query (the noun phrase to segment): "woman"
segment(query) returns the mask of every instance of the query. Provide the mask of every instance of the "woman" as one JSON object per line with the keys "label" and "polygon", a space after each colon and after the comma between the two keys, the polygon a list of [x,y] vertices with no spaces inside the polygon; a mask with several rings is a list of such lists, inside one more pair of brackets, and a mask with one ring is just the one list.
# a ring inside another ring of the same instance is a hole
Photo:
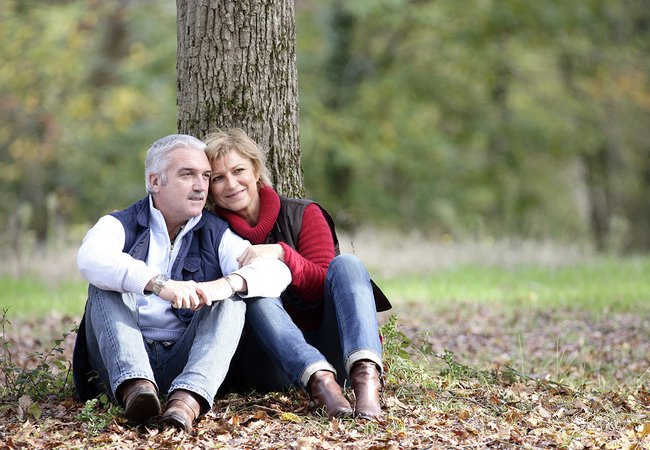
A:
{"label": "woman", "polygon": [[[331,218],[319,205],[307,200],[286,198],[278,195],[271,186],[264,154],[256,143],[240,128],[215,131],[206,137],[206,151],[212,167],[209,204],[219,216],[227,220],[233,230],[255,244],[237,259],[240,265],[245,265],[256,259],[270,257],[279,259],[287,264],[292,274],[292,283],[277,302],[266,299],[247,301],[247,326],[259,344],[282,369],[293,383],[306,388],[317,405],[324,406],[330,417],[356,416],[367,419],[379,419],[381,415],[380,394],[383,369],[382,354],[372,282],[362,263],[352,255],[338,255],[338,245]],[[340,386],[349,380],[355,395],[354,412],[342,394]]]}

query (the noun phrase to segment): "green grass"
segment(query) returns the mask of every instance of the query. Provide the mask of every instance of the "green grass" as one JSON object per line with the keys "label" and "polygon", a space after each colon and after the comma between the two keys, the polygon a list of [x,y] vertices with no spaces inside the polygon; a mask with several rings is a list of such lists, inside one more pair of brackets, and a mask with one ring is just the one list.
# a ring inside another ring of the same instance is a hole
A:
{"label": "green grass", "polygon": [[[430,274],[407,275],[377,280],[383,289],[394,302],[424,302],[436,306],[443,306],[449,302],[458,301],[539,307],[578,308],[590,311],[629,311],[638,308],[650,308],[650,257],[621,258],[604,257],[580,264],[560,267],[525,266],[510,268],[473,265],[438,270]],[[0,309],[9,309],[8,317],[40,317],[52,311],[67,315],[81,315],[86,298],[86,282],[82,280],[57,282],[53,283],[29,278],[12,278],[4,276],[0,278]]]}
{"label": "green grass", "polygon": [[559,267],[524,266],[511,268],[476,266],[457,267],[422,275],[411,275],[379,280],[380,285],[389,298],[407,302],[425,302],[441,306],[451,301],[462,301],[534,306],[540,307],[576,308],[596,312],[606,310],[625,311],[650,307],[650,257],[624,258],[605,257],[576,265]]}
{"label": "green grass", "polygon": [[4,276],[0,278],[0,310],[8,309],[7,317],[36,318],[42,317],[52,311],[56,311],[64,315],[78,316],[82,314],[86,298],[87,284],[84,280],[55,282],[55,283],[27,278],[12,278]]}

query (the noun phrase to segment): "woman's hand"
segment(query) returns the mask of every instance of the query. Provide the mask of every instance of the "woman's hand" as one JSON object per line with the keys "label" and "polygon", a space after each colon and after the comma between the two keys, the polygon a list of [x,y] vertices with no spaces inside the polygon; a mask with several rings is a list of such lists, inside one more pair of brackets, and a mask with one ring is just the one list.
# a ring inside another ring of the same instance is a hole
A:
{"label": "woman's hand", "polygon": [[240,268],[249,264],[258,259],[269,258],[277,259],[284,262],[284,250],[282,246],[278,244],[260,244],[248,247],[237,259]]}

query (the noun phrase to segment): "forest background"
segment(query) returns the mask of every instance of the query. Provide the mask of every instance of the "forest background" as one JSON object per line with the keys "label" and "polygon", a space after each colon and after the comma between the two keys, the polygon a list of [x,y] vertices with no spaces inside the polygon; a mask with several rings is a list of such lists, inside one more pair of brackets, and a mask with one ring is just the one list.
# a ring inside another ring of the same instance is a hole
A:
{"label": "forest background", "polygon": [[[447,242],[514,237],[582,245],[601,251],[642,252],[650,247],[650,12],[643,0],[605,0],[528,2],[520,0],[389,0],[344,2],[298,0],[296,6],[301,145],[306,193],[331,209],[341,229],[353,231],[363,226],[420,233]],[[149,144],[156,138],[176,131],[176,11],[174,2],[77,0],[37,1],[6,0],[0,12],[0,216],[0,247],[6,255],[32,251],[42,244],[78,242],[84,232],[101,214],[128,204],[144,195],[142,161]]]}
{"label": "forest background", "polygon": [[649,334],[650,256],[650,13],[645,0],[545,0],[296,0],[296,13],[301,145],[306,195],[321,202],[336,217],[344,250],[359,253],[395,306],[380,318],[385,339],[385,419],[381,424],[331,423],[308,408],[304,395],[246,396],[221,400],[192,437],[125,428],[118,409],[105,402],[81,404],[73,398],[68,371],[74,333],[85,299],[85,285],[73,263],[81,236],[101,214],[123,207],[144,196],[142,161],[151,141],[176,131],[176,4],[149,0],[4,0],[0,9],[0,308],[0,441],[9,448],[167,447],[292,448],[650,448]]}

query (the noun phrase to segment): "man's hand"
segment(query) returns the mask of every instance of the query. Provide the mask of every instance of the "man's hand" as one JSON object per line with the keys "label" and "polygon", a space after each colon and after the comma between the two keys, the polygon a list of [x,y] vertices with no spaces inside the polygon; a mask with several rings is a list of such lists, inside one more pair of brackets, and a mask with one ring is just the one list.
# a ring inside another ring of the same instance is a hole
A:
{"label": "man's hand", "polygon": [[237,274],[231,274],[226,277],[216,280],[208,282],[197,283],[197,292],[207,305],[210,305],[212,302],[221,301],[231,297],[238,292],[247,292],[247,287],[246,282],[242,277]]}
{"label": "man's hand", "polygon": [[260,244],[248,247],[237,259],[240,268],[250,264],[258,259],[265,258],[273,258],[284,262],[284,250],[282,246],[278,244]]}
{"label": "man's hand", "polygon": [[185,281],[169,280],[161,289],[159,296],[161,299],[169,301],[174,308],[181,309],[188,308],[196,311],[206,304],[209,306],[211,302],[209,303],[199,295],[196,281]]}
{"label": "man's hand", "polygon": [[197,291],[201,299],[208,305],[210,305],[214,302],[225,300],[233,295],[233,290],[224,278],[210,282],[197,283]]}

